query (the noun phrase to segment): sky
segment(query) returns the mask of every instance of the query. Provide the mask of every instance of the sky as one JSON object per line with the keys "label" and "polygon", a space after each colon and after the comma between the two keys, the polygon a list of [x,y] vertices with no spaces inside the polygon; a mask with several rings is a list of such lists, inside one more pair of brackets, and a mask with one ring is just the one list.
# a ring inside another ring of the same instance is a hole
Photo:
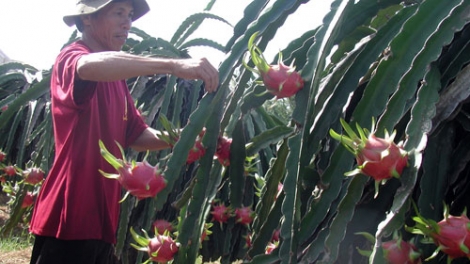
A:
{"label": "sky", "polygon": [[[76,0],[16,0],[10,1],[2,0],[0,4],[0,9],[3,13],[0,17],[0,50],[11,59],[30,64],[39,69],[50,69],[54,62],[56,56],[62,47],[68,40],[75,27],[69,27],[63,22],[62,18],[74,4]],[[187,17],[204,9],[210,0],[177,0],[167,1],[147,0],[151,9],[146,15],[134,22],[133,26],[142,30],[152,36],[170,40],[176,30]],[[321,22],[325,14],[329,11],[331,0],[310,0],[308,3],[301,5],[299,9],[287,19],[286,23],[280,29],[265,51],[268,62],[279,50],[281,50],[292,40],[309,30],[317,27]],[[243,16],[244,9],[253,0],[217,0],[210,12],[224,18],[234,26]],[[219,21],[206,19],[192,37],[204,37],[225,45],[232,35],[233,29],[228,25]],[[223,52],[205,48],[192,48],[188,51],[193,58],[207,57],[214,66],[218,66],[224,56]]]}

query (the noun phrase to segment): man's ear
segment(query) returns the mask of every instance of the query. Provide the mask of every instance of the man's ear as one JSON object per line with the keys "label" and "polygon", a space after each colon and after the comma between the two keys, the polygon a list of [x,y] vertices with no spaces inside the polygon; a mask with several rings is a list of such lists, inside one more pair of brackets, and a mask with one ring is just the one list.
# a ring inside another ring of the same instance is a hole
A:
{"label": "man's ear", "polygon": [[84,26],[88,26],[92,24],[91,23],[92,18],[90,14],[86,14],[88,15],[81,15],[80,18],[81,19]]}

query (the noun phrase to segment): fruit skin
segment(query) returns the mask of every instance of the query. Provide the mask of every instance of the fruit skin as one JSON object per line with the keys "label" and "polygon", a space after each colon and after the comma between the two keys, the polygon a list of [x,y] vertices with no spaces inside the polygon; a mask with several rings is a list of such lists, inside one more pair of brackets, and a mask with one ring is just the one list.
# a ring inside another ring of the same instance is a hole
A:
{"label": "fruit skin", "polygon": [[414,234],[423,235],[428,242],[434,243],[437,247],[434,253],[429,259],[434,258],[440,251],[448,256],[448,263],[450,263],[452,259],[464,257],[470,258],[470,220],[467,216],[466,209],[460,216],[450,215],[448,205],[444,204],[444,215],[443,219],[437,222],[432,219],[428,219],[422,216],[415,205],[415,211],[418,216],[412,217],[415,221],[415,226],[410,227],[406,227],[407,231]]}
{"label": "fruit skin", "polygon": [[41,183],[44,179],[44,172],[39,168],[30,168],[28,169],[23,171],[24,181],[26,183],[31,185],[35,185]]}
{"label": "fruit skin", "polygon": [[133,238],[137,244],[131,243],[131,246],[139,251],[147,252],[150,260],[160,263],[166,263],[173,260],[174,256],[179,250],[179,244],[170,236],[168,231],[162,235],[157,233],[154,237],[150,238],[147,232],[143,229],[144,236],[137,234],[131,226],[130,231]]}
{"label": "fruit skin", "polygon": [[[405,167],[408,166],[408,158],[409,154],[405,151],[401,142],[397,144],[394,143],[395,132],[390,135],[385,129],[385,138],[376,137],[375,132],[370,132],[356,124],[357,131],[359,136],[356,133],[344,119],[340,119],[341,124],[347,135],[339,134],[330,128],[330,136],[341,143],[349,151],[354,155],[357,163],[357,169],[345,173],[346,176],[352,176],[361,173],[367,176],[372,177],[375,181],[376,197],[378,194],[378,186],[380,182],[383,182],[394,177],[399,178]],[[375,123],[373,118],[373,123],[372,127],[374,130]]]}
{"label": "fruit skin", "polygon": [[393,264],[418,264],[422,263],[421,261],[420,254],[417,249],[414,245],[408,242],[407,242],[400,239],[396,240],[392,240],[388,241],[382,243],[382,247],[384,251],[384,256],[388,263]]}
{"label": "fruit skin", "polygon": [[159,171],[158,166],[151,166],[146,160],[131,165],[125,164],[122,168],[118,170],[119,174],[118,180],[124,188],[131,194],[135,196],[139,200],[150,197],[154,197],[162,190],[166,187],[167,182]]}
{"label": "fruit skin", "polygon": [[174,256],[178,251],[178,246],[174,240],[170,236],[162,235],[157,234],[154,238],[150,239],[148,246],[148,253],[150,258],[154,261],[161,263],[165,263],[169,261],[173,260]]}
{"label": "fruit skin", "polygon": [[290,97],[294,95],[303,88],[304,82],[299,73],[295,71],[295,68],[287,66],[280,60],[277,65],[270,65],[270,66],[267,72],[262,72],[260,73],[267,90],[271,93],[277,97],[277,99],[283,98]]}
{"label": "fruit skin", "polygon": [[134,195],[139,201],[145,198],[154,197],[167,186],[167,182],[157,165],[153,166],[146,161],[147,155],[144,157],[143,161],[139,162],[133,161],[129,163],[125,159],[124,151],[121,146],[117,143],[122,155],[122,159],[118,159],[109,152],[104,145],[104,144],[100,139],[99,143],[101,154],[106,161],[117,170],[118,174],[107,173],[101,170],[98,171],[105,177],[111,179],[117,179],[121,185],[127,192],[121,202],[126,198],[128,194]]}
{"label": "fruit skin", "polygon": [[235,212],[236,222],[244,225],[248,225],[253,221],[254,213],[251,208],[252,207],[245,206],[247,207],[243,207],[235,209]]}
{"label": "fruit skin", "polygon": [[403,170],[408,165],[408,156],[401,146],[396,145],[393,141],[393,138],[377,138],[374,134],[370,134],[366,141],[358,147],[356,160],[362,173],[371,177],[378,181],[400,176]]}
{"label": "fruit skin", "polygon": [[14,165],[8,165],[3,168],[4,173],[8,176],[15,176],[17,173],[17,171]]}
{"label": "fruit skin", "polygon": [[34,196],[32,192],[27,192],[23,199],[22,203],[21,208],[27,208],[33,205],[34,203]]}
{"label": "fruit skin", "polygon": [[215,155],[222,166],[229,166],[230,164],[230,148],[232,143],[232,139],[222,136],[218,138],[218,141]]}
{"label": "fruit skin", "polygon": [[224,205],[223,204],[213,205],[213,209],[211,212],[212,216],[214,221],[216,221],[220,223],[226,223],[231,215],[230,209]]}
{"label": "fruit skin", "polygon": [[262,81],[268,91],[279,99],[293,96],[304,87],[304,81],[302,78],[300,73],[296,71],[292,61],[291,66],[286,66],[282,61],[282,53],[279,51],[278,64],[269,65],[264,57],[263,53],[254,42],[259,32],[255,32],[250,38],[248,42],[248,49],[252,61],[256,68],[256,69],[249,66],[243,60],[243,65],[249,70],[261,76]]}
{"label": "fruit skin", "polygon": [[189,151],[187,159],[186,164],[190,164],[198,160],[204,156],[206,151],[206,150],[201,141],[196,141],[194,145]]}
{"label": "fruit skin", "polygon": [[6,157],[6,153],[0,150],[0,162],[3,162],[4,161]]}
{"label": "fruit skin", "polygon": [[470,222],[469,218],[465,215],[458,216],[454,216],[450,215],[437,223],[439,229],[431,233],[430,235],[434,241],[441,251],[448,255],[451,259],[463,257],[470,257]]}

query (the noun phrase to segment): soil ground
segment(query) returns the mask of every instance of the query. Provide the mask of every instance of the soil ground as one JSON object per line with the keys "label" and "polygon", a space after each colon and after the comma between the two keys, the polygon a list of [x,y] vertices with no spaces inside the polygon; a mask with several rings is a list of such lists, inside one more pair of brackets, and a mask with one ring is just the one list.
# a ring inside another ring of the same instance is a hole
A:
{"label": "soil ground", "polygon": [[[29,263],[32,246],[26,248],[5,252],[2,249],[0,252],[0,264],[24,264]],[[4,194],[0,192],[0,226],[3,226],[9,216],[8,211],[8,207],[6,203],[9,199]]]}

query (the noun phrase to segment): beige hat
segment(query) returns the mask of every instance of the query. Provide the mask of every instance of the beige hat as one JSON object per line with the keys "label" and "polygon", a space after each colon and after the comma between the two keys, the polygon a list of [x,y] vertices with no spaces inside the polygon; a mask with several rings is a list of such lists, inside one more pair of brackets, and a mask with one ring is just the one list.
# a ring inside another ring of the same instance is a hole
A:
{"label": "beige hat", "polygon": [[[75,23],[75,17],[82,15],[91,14],[101,9],[114,0],[79,0],[76,4],[73,14],[64,16],[63,19],[65,23],[69,26],[73,26]],[[145,0],[132,0],[134,8],[134,13],[132,19],[134,21],[142,16],[148,12],[150,8]]]}

